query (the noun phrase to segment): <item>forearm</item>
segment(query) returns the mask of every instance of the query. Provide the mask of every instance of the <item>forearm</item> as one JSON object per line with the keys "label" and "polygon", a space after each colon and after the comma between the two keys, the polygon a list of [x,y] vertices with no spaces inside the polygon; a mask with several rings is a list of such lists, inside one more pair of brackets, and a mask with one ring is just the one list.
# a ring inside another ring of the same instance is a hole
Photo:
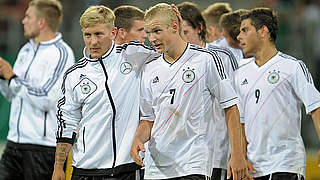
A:
{"label": "forearm", "polygon": [[312,111],[312,117],[315,127],[319,140],[320,140],[320,108],[315,109],[317,110]]}
{"label": "forearm", "polygon": [[34,106],[43,111],[48,111],[53,109],[56,107],[56,103],[61,95],[60,85],[60,81],[56,82],[51,88],[40,87],[34,86],[29,85],[27,81],[22,80],[22,79],[18,77],[11,81],[9,88],[10,88],[12,93],[27,101]]}
{"label": "forearm", "polygon": [[245,125],[243,124],[241,124],[241,134],[242,142],[241,140],[242,144],[242,148],[244,156],[245,157],[246,157],[247,151],[247,142],[245,132]]}
{"label": "forearm", "polygon": [[228,130],[229,137],[231,146],[232,154],[244,153],[243,152],[243,140],[241,127],[240,122],[239,111],[236,105],[234,105],[226,109],[225,110],[226,118],[226,122]]}
{"label": "forearm", "polygon": [[135,139],[136,139],[143,143],[147,142],[150,138],[151,132],[153,126],[153,122],[144,120],[141,120],[138,127],[136,132]]}
{"label": "forearm", "polygon": [[65,162],[69,152],[72,146],[72,144],[66,143],[57,143],[56,150],[55,158],[55,162],[54,167],[57,168],[63,168]]}

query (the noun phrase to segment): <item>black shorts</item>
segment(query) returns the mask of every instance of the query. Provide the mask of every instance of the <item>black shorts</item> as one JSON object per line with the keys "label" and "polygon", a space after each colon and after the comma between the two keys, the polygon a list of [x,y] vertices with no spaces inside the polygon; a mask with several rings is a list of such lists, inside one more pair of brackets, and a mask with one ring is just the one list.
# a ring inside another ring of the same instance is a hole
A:
{"label": "black shorts", "polygon": [[27,144],[20,144],[14,143],[9,141],[6,146],[3,153],[2,157],[0,161],[0,180],[51,180],[52,173],[53,173],[55,157],[55,147],[50,147],[37,145]]}
{"label": "black shorts", "polygon": [[212,180],[227,180],[227,171],[226,169],[218,168],[213,168],[211,179]]}
{"label": "black shorts", "polygon": [[278,173],[274,173],[269,175],[256,178],[253,179],[258,180],[270,180],[270,176],[271,176],[271,180],[304,180],[304,177],[302,175],[294,173],[282,172],[276,172]]}
{"label": "black shorts", "polygon": [[71,180],[143,180],[144,173],[144,169],[139,169],[131,172],[123,173],[122,173],[115,176],[95,176],[77,175],[72,175],[72,176]]}
{"label": "black shorts", "polygon": [[181,177],[171,178],[166,180],[206,180],[210,179],[210,178],[204,175],[195,174],[193,175],[189,175]]}

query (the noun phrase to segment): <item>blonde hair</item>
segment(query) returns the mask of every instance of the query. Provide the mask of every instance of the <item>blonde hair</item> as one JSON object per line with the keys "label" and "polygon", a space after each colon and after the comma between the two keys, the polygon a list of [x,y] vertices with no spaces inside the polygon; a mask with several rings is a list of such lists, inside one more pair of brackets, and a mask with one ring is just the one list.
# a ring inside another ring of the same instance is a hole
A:
{"label": "blonde hair", "polygon": [[106,7],[102,5],[95,5],[97,6],[92,6],[87,9],[82,15],[80,19],[80,24],[82,28],[85,28],[96,25],[97,24],[106,24],[112,28],[114,27],[114,21],[115,17],[113,11],[107,7]]}
{"label": "blonde hair", "polygon": [[178,19],[175,12],[173,11],[171,6],[165,3],[160,3],[154,6],[149,8],[146,12],[144,17],[144,21],[148,21],[152,19],[157,16],[161,17],[161,19],[166,25],[170,25],[172,21],[177,21],[178,23]]}
{"label": "blonde hair", "polygon": [[60,24],[61,24],[63,16],[62,7],[60,1],[56,0],[33,0],[29,3],[29,7],[34,7],[36,11],[35,11],[37,18],[43,18],[45,19],[48,26],[51,30],[51,31],[56,32],[58,29]]}
{"label": "blonde hair", "polygon": [[205,20],[208,27],[211,26],[215,27],[219,31],[221,32],[222,31],[220,26],[219,24],[221,16],[226,13],[232,12],[232,8],[231,8],[229,3],[215,3],[211,5],[206,9],[204,10],[202,14]]}

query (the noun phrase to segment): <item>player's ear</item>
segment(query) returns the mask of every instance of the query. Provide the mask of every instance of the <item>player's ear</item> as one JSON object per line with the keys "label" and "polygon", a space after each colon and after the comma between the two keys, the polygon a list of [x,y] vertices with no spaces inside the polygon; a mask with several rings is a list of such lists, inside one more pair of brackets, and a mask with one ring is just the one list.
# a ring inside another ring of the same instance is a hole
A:
{"label": "player's ear", "polygon": [[46,22],[45,18],[40,18],[38,22],[41,28],[45,27],[46,23]]}
{"label": "player's ear", "polygon": [[115,27],[113,27],[111,33],[111,39],[113,39],[114,40],[117,34],[117,28]]}
{"label": "player's ear", "polygon": [[127,31],[123,28],[120,28],[116,31],[118,31],[117,36],[118,36],[122,39],[124,39],[126,35]]}
{"label": "player's ear", "polygon": [[265,25],[263,25],[258,31],[260,32],[260,36],[263,37],[265,37],[269,35],[269,30],[267,26]]}
{"label": "player's ear", "polygon": [[179,26],[179,22],[175,21],[172,21],[171,24],[171,28],[172,28],[174,32],[179,32],[179,28],[182,28]]}

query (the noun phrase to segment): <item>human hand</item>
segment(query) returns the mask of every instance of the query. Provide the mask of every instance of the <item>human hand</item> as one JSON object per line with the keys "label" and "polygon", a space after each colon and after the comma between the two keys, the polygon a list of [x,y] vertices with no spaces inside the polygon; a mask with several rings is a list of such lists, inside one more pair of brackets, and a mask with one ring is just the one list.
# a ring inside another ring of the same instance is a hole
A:
{"label": "human hand", "polygon": [[7,80],[11,79],[14,75],[11,64],[2,58],[0,56],[0,76]]}
{"label": "human hand", "polygon": [[[237,155],[231,155],[231,156],[230,160],[228,164],[227,175],[227,179],[230,179],[232,175],[233,178],[231,179],[236,180],[253,180],[253,179],[250,175],[248,171],[248,167],[246,162],[243,156],[239,154],[240,155],[235,154]],[[253,168],[251,164],[252,170]]]}
{"label": "human hand", "polygon": [[186,41],[188,40],[186,38],[184,32],[182,29],[182,24],[183,20],[181,14],[175,4],[171,4],[171,7],[174,12],[175,12],[179,22],[179,33],[182,39]]}
{"label": "human hand", "polygon": [[55,167],[54,170],[52,177],[52,180],[66,180],[65,171],[64,173],[63,168],[57,167]]}
{"label": "human hand", "polygon": [[143,163],[143,161],[139,154],[140,151],[144,152],[146,151],[143,143],[139,141],[139,140],[135,138],[132,144],[131,150],[130,153],[131,158],[133,159],[135,163],[141,166],[146,166]]}
{"label": "human hand", "polygon": [[[248,171],[246,172],[250,172],[249,171],[253,174],[257,173],[256,172],[256,171],[251,163],[247,160],[246,162],[247,164]],[[249,175],[251,174],[247,173],[247,176],[249,180],[253,180],[253,178]]]}

